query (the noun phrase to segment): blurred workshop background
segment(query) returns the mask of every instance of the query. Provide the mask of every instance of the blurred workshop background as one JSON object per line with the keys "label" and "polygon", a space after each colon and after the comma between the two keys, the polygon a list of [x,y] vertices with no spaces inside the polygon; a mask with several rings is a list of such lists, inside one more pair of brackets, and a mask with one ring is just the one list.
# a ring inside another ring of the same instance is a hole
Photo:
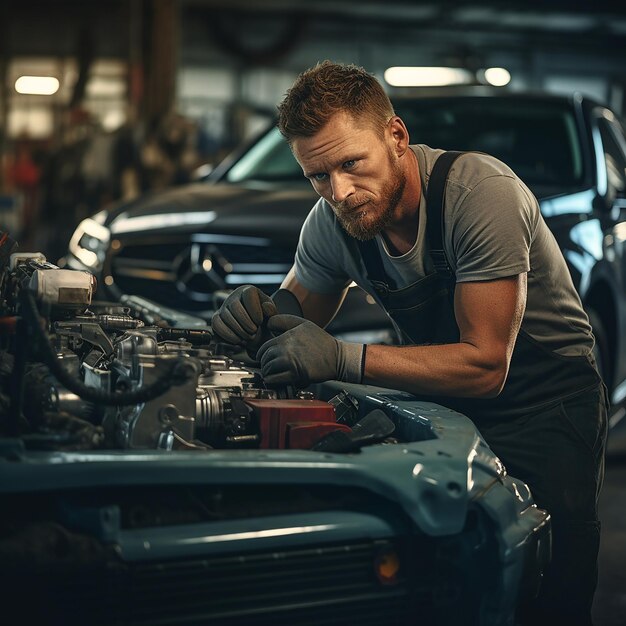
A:
{"label": "blurred workshop background", "polygon": [[626,7],[614,3],[530,0],[502,2],[439,1],[261,0],[28,0],[2,2],[0,15],[0,223],[20,240],[22,249],[40,249],[53,261],[63,253],[76,223],[112,201],[183,183],[205,175],[219,160],[271,122],[275,106],[298,73],[324,58],[361,65],[382,79],[393,80],[385,71],[394,66],[446,67],[458,71],[452,79],[466,83],[496,84],[510,90],[531,89],[562,93],[581,91],[623,113],[626,81]]}

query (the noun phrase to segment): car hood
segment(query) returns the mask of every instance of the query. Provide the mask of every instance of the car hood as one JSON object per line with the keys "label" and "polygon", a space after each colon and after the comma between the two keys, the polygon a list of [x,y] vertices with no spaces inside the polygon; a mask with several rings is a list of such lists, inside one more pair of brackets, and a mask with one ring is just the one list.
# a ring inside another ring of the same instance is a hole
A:
{"label": "car hood", "polygon": [[[173,234],[212,232],[252,236],[270,234],[274,240],[280,239],[293,240],[299,232],[305,218],[319,197],[306,182],[283,184],[278,189],[276,184],[258,182],[241,185],[222,183],[209,184],[205,183],[191,184],[145,195],[131,202],[118,205],[109,209],[104,223],[115,237],[122,238],[129,236],[164,233]],[[588,212],[592,201],[593,190],[588,189],[571,193],[546,188],[534,190],[545,218],[561,214]]]}
{"label": "car hood", "polygon": [[[538,523],[545,521],[547,514],[533,506],[532,496],[524,483],[508,475],[497,457],[485,444],[470,419],[445,407],[422,400],[408,393],[366,385],[331,382],[320,385],[316,395],[327,399],[342,391],[354,398],[361,410],[384,407],[385,414],[394,422],[396,434],[407,442],[393,445],[377,444],[364,447],[354,453],[333,453],[302,450],[213,450],[209,452],[148,450],[93,450],[73,452],[27,450],[19,439],[4,440],[0,449],[0,494],[31,493],[62,489],[71,490],[110,487],[198,484],[246,485],[328,485],[364,489],[397,504],[422,531],[431,536],[440,536],[460,532],[464,527],[468,511],[478,500],[489,516],[509,526],[512,533],[519,532],[526,522],[531,526],[523,529],[523,536]],[[502,497],[510,500],[507,507],[502,506]],[[523,521],[517,516],[525,512]]]}
{"label": "car hood", "polygon": [[306,184],[286,185],[278,188],[274,185],[236,185],[220,183],[214,184],[198,183],[143,196],[132,202],[118,206],[110,211],[105,224],[114,236],[121,237],[138,233],[159,232],[178,233],[212,231],[253,235],[265,232],[276,235],[297,233],[308,213],[318,199],[317,194]]}

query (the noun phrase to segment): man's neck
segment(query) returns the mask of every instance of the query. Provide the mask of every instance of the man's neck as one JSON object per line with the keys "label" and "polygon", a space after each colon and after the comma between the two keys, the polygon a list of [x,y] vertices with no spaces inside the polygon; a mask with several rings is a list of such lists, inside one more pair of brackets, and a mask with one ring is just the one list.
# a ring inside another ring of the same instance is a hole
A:
{"label": "man's neck", "polygon": [[381,233],[391,256],[400,256],[407,253],[415,244],[418,234],[419,210],[422,188],[418,162],[413,150],[409,148],[406,154],[407,162],[405,167],[406,183],[405,190],[399,204],[393,221]]}
{"label": "man's neck", "polygon": [[401,256],[409,251],[415,244],[417,240],[418,221],[418,215],[416,211],[412,218],[404,220],[402,225],[396,223],[383,230],[381,234],[387,245],[387,249],[391,256]]}

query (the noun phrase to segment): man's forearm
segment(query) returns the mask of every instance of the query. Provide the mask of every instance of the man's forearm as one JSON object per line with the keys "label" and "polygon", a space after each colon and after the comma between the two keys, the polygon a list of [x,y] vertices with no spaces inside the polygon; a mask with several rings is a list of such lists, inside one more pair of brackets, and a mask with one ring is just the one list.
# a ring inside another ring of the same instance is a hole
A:
{"label": "man's forearm", "polygon": [[342,303],[347,291],[347,288],[343,293],[329,294],[324,294],[312,292],[298,282],[296,277],[294,268],[292,268],[283,281],[281,287],[288,290],[295,295],[299,302],[305,318],[314,322],[323,329],[334,317]]}
{"label": "man's forearm", "polygon": [[395,346],[367,345],[363,383],[388,387],[416,394],[433,395],[444,395],[458,397],[495,397],[500,391],[505,382],[508,365],[506,358],[495,358],[469,343],[401,347]]}

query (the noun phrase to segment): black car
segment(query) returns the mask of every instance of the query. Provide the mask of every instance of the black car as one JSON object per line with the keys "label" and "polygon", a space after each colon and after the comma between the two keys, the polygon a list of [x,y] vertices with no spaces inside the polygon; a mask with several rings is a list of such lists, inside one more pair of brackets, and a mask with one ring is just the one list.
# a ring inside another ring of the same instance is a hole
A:
{"label": "black car", "polygon": [[[624,123],[607,107],[580,95],[564,96],[504,92],[468,93],[392,95],[397,114],[406,122],[412,141],[440,148],[484,151],[504,161],[523,179],[540,200],[541,209],[562,250],[596,335],[596,355],[616,407],[626,398],[626,168],[626,144]],[[301,224],[317,198],[276,128],[270,128],[264,135],[220,164],[205,181],[140,198],[130,203],[115,206],[82,222],[72,237],[65,263],[72,268],[87,269],[98,276],[101,297],[119,300],[129,294],[206,318],[223,292],[248,282],[274,291],[291,266]],[[354,287],[330,329],[343,337],[357,331],[365,341],[394,341],[386,319],[372,299]],[[345,315],[352,306],[359,306],[359,315]]]}

